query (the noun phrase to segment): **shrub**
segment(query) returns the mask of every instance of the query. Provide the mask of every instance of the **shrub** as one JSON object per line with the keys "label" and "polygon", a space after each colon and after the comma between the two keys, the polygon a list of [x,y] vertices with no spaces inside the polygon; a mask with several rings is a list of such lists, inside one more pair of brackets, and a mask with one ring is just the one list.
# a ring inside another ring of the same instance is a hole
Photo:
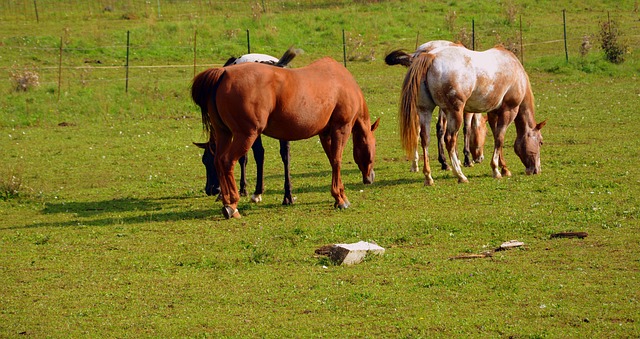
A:
{"label": "shrub", "polygon": [[624,62],[627,49],[626,44],[620,40],[621,33],[615,21],[609,21],[601,23],[600,35],[601,41],[601,46],[605,54],[606,59],[615,64],[619,64]]}
{"label": "shrub", "polygon": [[32,88],[39,86],[39,76],[37,72],[28,69],[22,70],[16,70],[14,69],[11,73],[11,79],[14,85],[14,89],[17,91],[26,91]]}
{"label": "shrub", "polygon": [[20,177],[15,175],[16,174],[12,174],[0,179],[0,199],[6,201],[19,196],[22,186],[22,181]]}

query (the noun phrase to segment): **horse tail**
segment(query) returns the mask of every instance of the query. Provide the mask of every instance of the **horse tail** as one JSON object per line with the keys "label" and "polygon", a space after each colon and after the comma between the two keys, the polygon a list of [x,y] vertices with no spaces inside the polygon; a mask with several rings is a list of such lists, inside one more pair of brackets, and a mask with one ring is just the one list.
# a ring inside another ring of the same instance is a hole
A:
{"label": "horse tail", "polygon": [[213,101],[214,105],[211,107],[217,116],[217,109],[215,105],[215,95],[217,89],[220,81],[225,72],[225,68],[211,68],[199,73],[193,80],[191,91],[192,99],[201,108],[203,129],[210,135],[212,135],[213,128],[208,109],[208,104],[209,100]]}
{"label": "horse tail", "polygon": [[411,65],[413,57],[402,50],[395,50],[391,52],[385,57],[385,63],[390,66],[397,65],[399,64],[403,66],[408,67]]}
{"label": "horse tail", "polygon": [[234,64],[234,63],[237,59],[238,58],[231,56],[233,57],[231,57],[224,63],[223,67],[224,67]]}
{"label": "horse tail", "polygon": [[419,120],[417,104],[420,92],[420,87],[423,81],[426,81],[426,75],[434,57],[433,55],[426,53],[422,53],[414,59],[409,68],[403,83],[401,94],[400,111],[400,117],[399,121],[400,125],[400,134],[402,145],[408,156],[412,157],[418,141],[419,127]]}
{"label": "horse tail", "polygon": [[305,52],[301,49],[297,49],[292,46],[282,55],[279,60],[275,65],[275,66],[280,67],[285,67],[298,55],[303,53]]}

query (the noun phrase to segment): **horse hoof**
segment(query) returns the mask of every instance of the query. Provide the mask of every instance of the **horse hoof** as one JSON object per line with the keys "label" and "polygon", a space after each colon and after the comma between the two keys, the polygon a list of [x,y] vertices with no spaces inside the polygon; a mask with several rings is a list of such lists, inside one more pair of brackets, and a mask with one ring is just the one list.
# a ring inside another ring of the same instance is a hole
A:
{"label": "horse hoof", "polygon": [[250,202],[257,203],[262,202],[262,196],[261,194],[255,195],[257,194],[253,194],[250,199],[252,201]]}
{"label": "horse hoof", "polygon": [[294,204],[294,202],[298,199],[295,197],[285,197],[283,200],[282,205],[290,205]]}
{"label": "horse hoof", "polygon": [[425,180],[424,185],[427,186],[434,186],[434,180],[432,178],[428,178],[426,179]]}
{"label": "horse hoof", "polygon": [[239,219],[241,216],[238,210],[237,209],[227,205],[223,207],[222,212],[226,219],[235,218]]}
{"label": "horse hoof", "polygon": [[247,196],[248,194],[246,190],[240,190],[239,193],[240,196],[243,197]]}
{"label": "horse hoof", "polygon": [[459,178],[458,181],[458,183],[468,183],[468,179],[465,177],[461,178]]}
{"label": "horse hoof", "polygon": [[504,168],[502,170],[502,176],[507,177],[511,177],[512,175],[510,171],[508,169]]}
{"label": "horse hoof", "polygon": [[474,166],[473,162],[467,161],[465,161],[464,166],[465,167],[472,167]]}
{"label": "horse hoof", "polygon": [[443,164],[441,167],[442,170],[447,171],[451,171],[451,167],[447,164]]}
{"label": "horse hoof", "polygon": [[340,210],[347,209],[350,205],[351,204],[347,201],[343,202],[342,204],[338,204],[336,203],[334,207],[340,209]]}

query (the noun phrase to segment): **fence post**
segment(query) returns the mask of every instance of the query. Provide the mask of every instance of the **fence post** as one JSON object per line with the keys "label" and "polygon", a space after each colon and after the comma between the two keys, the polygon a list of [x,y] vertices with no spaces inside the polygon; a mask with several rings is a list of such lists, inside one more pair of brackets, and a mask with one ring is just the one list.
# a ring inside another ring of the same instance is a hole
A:
{"label": "fence post", "polygon": [[565,57],[567,64],[568,62],[568,53],[567,42],[566,23],[566,11],[564,8],[562,12],[563,14],[563,23],[564,39]]}
{"label": "fence post", "polygon": [[125,87],[125,92],[128,93],[129,73],[129,58],[130,38],[130,31],[127,31],[127,36],[126,55],[126,66],[125,64],[126,71],[126,75],[125,80],[126,78]]}
{"label": "fence post", "polygon": [[194,56],[193,60],[194,68],[194,79],[196,75],[197,56],[197,28],[194,32]]}
{"label": "fence post", "polygon": [[251,52],[250,37],[250,33],[249,29],[246,30],[247,42],[247,53],[250,54]]}
{"label": "fence post", "polygon": [[343,63],[346,69],[347,66],[346,61],[346,43],[345,32],[343,28],[342,30],[343,48]]}
{"label": "fence post", "polygon": [[59,103],[60,98],[61,86],[61,73],[62,53],[63,37],[61,37],[60,40],[59,53],[58,78],[58,89],[57,100]]}
{"label": "fence post", "polygon": [[39,17],[37,5],[37,0],[35,0],[33,1],[34,5],[35,12],[37,23],[39,23]]}
{"label": "fence post", "polygon": [[523,66],[524,64],[524,57],[523,42],[522,23],[522,16],[521,14],[519,19],[520,39],[520,46],[521,62]]}
{"label": "fence post", "polygon": [[475,50],[475,21],[476,20],[472,19],[472,50]]}

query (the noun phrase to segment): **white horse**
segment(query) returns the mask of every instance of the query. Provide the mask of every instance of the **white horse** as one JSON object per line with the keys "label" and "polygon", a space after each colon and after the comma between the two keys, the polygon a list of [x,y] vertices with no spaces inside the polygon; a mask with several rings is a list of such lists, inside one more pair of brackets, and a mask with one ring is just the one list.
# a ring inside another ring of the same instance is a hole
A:
{"label": "white horse", "polygon": [[[484,146],[487,130],[486,126],[487,118],[480,113],[465,113],[464,130],[464,156],[465,154],[464,166],[471,167],[475,163],[481,163],[484,159]],[[414,58],[420,54],[425,52],[429,52],[437,48],[449,46],[463,46],[459,44],[444,40],[434,40],[423,44],[418,47],[414,53],[408,54],[401,50],[397,50],[393,51],[386,56],[385,61],[388,65],[394,65],[399,64],[409,68]],[[436,126],[438,142],[438,160],[443,170],[451,170],[445,158],[444,145],[444,131],[446,128],[446,120],[440,109]],[[411,172],[418,172],[419,153],[418,153],[417,144],[411,166]],[[421,139],[423,149],[429,142],[429,140]]]}
{"label": "white horse", "polygon": [[503,148],[506,129],[514,121],[517,133],[514,149],[525,166],[527,174],[536,174],[541,172],[540,157],[540,148],[542,141],[540,130],[547,121],[536,124],[534,98],[526,72],[516,56],[502,48],[495,48],[482,52],[472,51],[460,46],[442,46],[427,52],[421,52],[413,57],[403,84],[400,108],[401,128],[400,133],[403,146],[408,155],[414,151],[419,133],[423,143],[425,185],[433,185],[428,157],[428,145],[431,116],[436,106],[440,108],[447,125],[444,138],[454,172],[461,183],[469,181],[462,172],[456,149],[457,134],[465,113],[476,112],[488,112],[488,120],[494,136],[494,149],[491,166],[495,178],[511,175],[503,156]]}

